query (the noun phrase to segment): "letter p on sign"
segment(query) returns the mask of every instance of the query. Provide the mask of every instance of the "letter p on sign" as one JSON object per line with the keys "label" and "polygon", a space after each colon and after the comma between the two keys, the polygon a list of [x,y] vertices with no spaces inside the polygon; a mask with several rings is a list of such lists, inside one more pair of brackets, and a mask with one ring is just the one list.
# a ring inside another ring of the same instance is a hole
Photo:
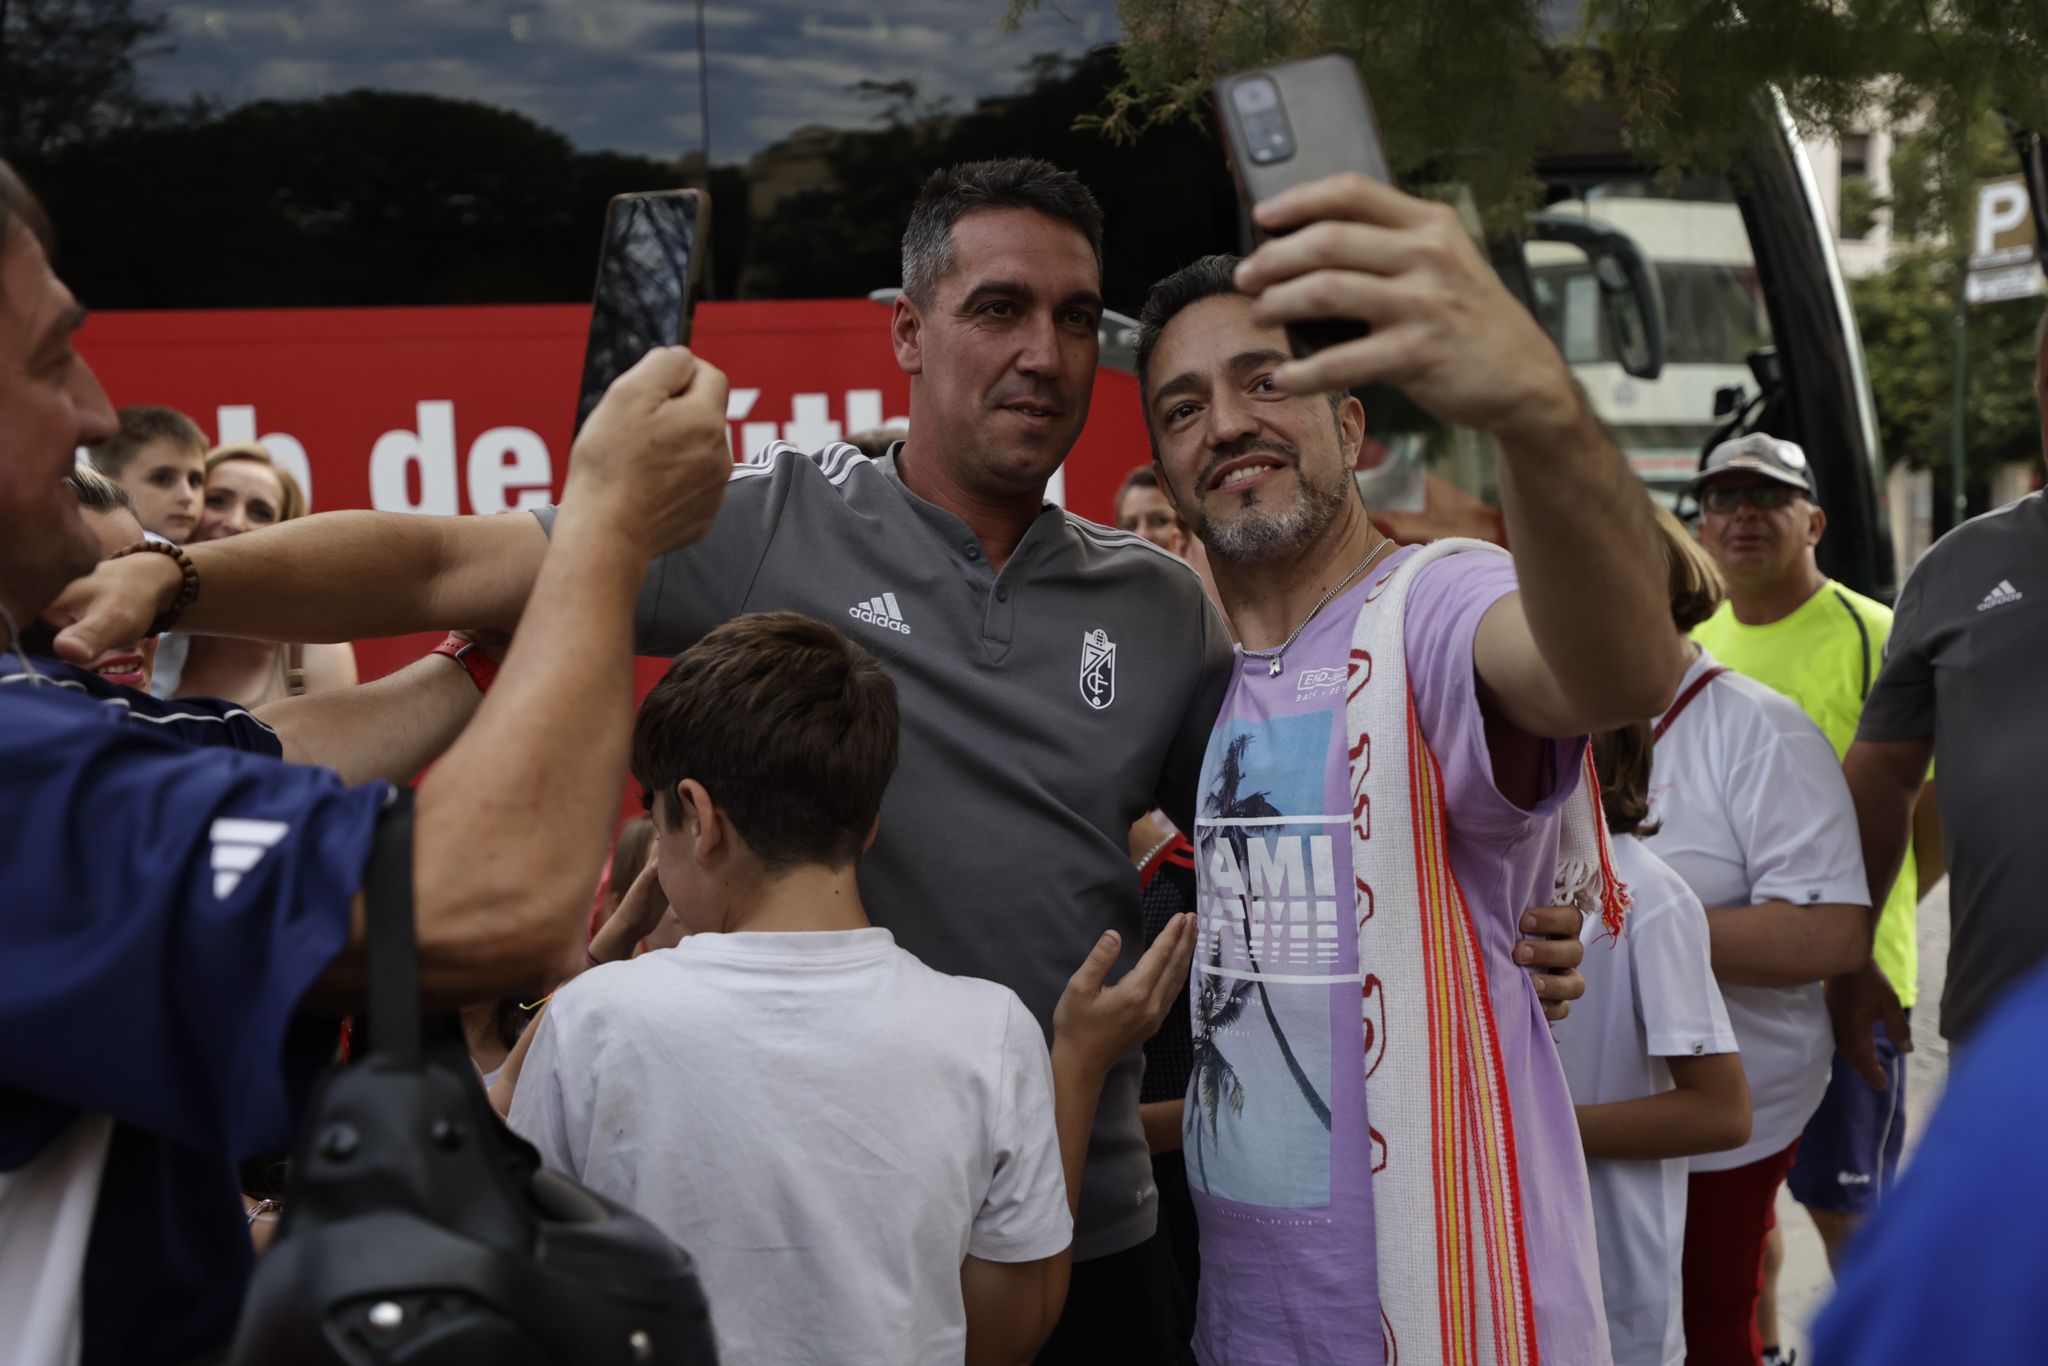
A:
{"label": "letter p on sign", "polygon": [[2026,261],[2034,255],[2035,242],[2027,188],[2023,178],[2013,177],[1983,183],[1978,188],[1978,202],[1971,264],[1973,268],[2013,264]]}

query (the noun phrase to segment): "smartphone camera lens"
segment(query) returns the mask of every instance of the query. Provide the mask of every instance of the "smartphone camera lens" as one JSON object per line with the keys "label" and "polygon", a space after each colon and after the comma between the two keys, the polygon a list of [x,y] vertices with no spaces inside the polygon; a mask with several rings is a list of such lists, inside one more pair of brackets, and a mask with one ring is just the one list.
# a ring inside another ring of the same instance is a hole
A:
{"label": "smartphone camera lens", "polygon": [[1258,74],[1240,82],[1231,89],[1231,100],[1238,113],[1251,161],[1263,165],[1285,160],[1294,154],[1295,147],[1277,87],[1270,78]]}
{"label": "smartphone camera lens", "polygon": [[1233,91],[1233,101],[1240,112],[1246,115],[1254,115],[1277,109],[1279,104],[1278,89],[1268,77],[1256,76],[1236,84]]}

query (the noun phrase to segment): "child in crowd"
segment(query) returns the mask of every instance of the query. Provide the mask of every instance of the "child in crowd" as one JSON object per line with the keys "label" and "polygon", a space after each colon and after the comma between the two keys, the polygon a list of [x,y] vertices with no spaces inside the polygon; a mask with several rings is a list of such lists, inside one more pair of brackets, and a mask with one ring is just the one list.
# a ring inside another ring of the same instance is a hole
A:
{"label": "child in crowd", "polygon": [[175,410],[153,405],[132,405],[118,410],[119,429],[112,438],[88,451],[94,468],[120,486],[132,501],[134,511],[144,530],[181,546],[192,538],[200,523],[209,442],[192,419]]}
{"label": "child in crowd", "polygon": [[856,881],[857,861],[871,842],[899,743],[895,686],[870,655],[828,626],[792,612],[737,618],[680,655],[640,710],[632,762],[655,820],[658,886],[689,934],[673,947],[594,967],[557,992],[533,1033],[511,1100],[510,1120],[549,1164],[651,1218],[697,1258],[725,1364],[1028,1361],[1058,1318],[1065,1296],[1073,1209],[1090,1125],[1110,1064],[1155,1030],[1190,968],[1193,918],[1182,916],[1120,982],[1105,988],[1118,937],[1105,933],[1058,1003],[1050,1061],[1042,1028],[1007,987],[931,971],[868,921]]}
{"label": "child in crowd", "polygon": [[1750,1135],[1750,1100],[1734,1036],[1711,965],[1706,912],[1685,883],[1640,842],[1647,810],[1652,741],[1647,722],[1595,737],[1595,761],[1618,874],[1634,897],[1623,937],[1611,938],[1597,916],[1585,922],[1585,996],[1553,1031],[1579,1121],[1593,1197],[1603,1295],[1615,1366],[1681,1366],[1686,1358],[1681,1273],[1689,1156],[1739,1147]]}
{"label": "child in crowd", "polygon": [[[88,464],[80,463],[66,480],[77,496],[85,520],[98,536],[103,557],[109,557],[121,549],[142,539],[142,529],[126,490]],[[147,692],[156,657],[157,637],[146,636],[139,640],[112,647],[85,667],[112,683]],[[28,624],[23,633],[23,646],[33,653],[54,654],[53,629],[39,621]]]}

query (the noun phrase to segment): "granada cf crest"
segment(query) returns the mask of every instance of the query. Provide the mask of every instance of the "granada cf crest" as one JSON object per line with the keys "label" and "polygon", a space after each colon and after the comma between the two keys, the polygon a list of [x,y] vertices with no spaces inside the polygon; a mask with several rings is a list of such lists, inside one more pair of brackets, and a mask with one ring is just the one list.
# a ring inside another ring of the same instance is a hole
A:
{"label": "granada cf crest", "polygon": [[1083,700],[1097,711],[1106,709],[1113,703],[1115,696],[1117,646],[1108,637],[1105,630],[1098,628],[1084,633],[1079,685]]}

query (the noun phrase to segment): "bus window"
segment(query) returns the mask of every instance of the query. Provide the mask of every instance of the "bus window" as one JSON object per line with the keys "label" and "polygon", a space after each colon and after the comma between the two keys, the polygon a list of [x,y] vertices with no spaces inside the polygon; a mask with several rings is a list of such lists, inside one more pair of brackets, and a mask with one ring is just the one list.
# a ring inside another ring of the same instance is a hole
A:
{"label": "bus window", "polygon": [[1620,363],[1591,263],[1584,254],[1557,242],[1531,242],[1526,251],[1535,310],[1563,351],[1598,413],[1641,477],[1659,492],[1674,493],[1695,473],[1703,444],[1725,418],[1729,390],[1755,390],[1747,358],[1771,342],[1769,317],[1743,216],[1725,180],[1701,178],[1666,190],[1643,177],[1557,187],[1565,196],[1548,205],[1547,214],[1588,218],[1628,236],[1651,265],[1663,321],[1664,365],[1654,380],[1626,374]]}

